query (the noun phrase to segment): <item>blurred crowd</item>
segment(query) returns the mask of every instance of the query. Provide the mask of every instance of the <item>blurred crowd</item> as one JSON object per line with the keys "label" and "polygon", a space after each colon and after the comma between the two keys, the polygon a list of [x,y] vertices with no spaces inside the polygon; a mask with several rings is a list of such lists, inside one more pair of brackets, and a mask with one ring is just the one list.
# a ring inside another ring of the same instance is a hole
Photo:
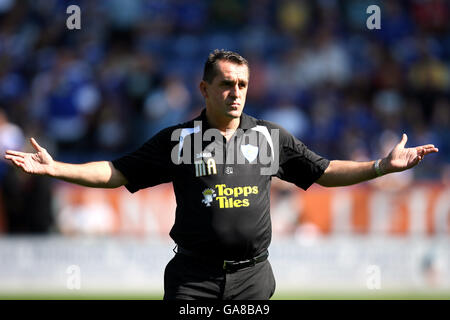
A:
{"label": "blurred crowd", "polygon": [[[450,81],[450,58],[449,3],[438,0],[391,1],[336,1],[212,0],[132,0],[88,1],[41,0],[37,1],[0,0],[0,105],[9,121],[19,127],[24,137],[35,136],[59,159],[67,161],[84,161],[114,156],[133,150],[162,128],[185,120],[198,113],[204,104],[198,88],[207,54],[216,47],[237,51],[250,61],[251,79],[246,108],[247,113],[279,123],[303,141],[312,149],[328,158],[364,160],[381,157],[382,146],[399,140],[403,131],[409,135],[409,144],[434,143],[441,151],[417,170],[417,178],[438,178],[450,157],[449,95]],[[378,4],[381,9],[381,30],[369,30],[365,24],[369,14],[365,11],[370,4]],[[81,30],[67,30],[67,6],[77,4],[81,10]]]}
{"label": "blurred crowd", "polygon": [[[414,170],[415,179],[450,180],[450,4],[443,0],[384,1],[350,0],[346,1],[330,0],[309,1],[293,0],[132,0],[84,1],[48,0],[0,0],[0,150],[29,148],[28,138],[33,135],[58,161],[81,162],[113,158],[138,147],[161,129],[195,117],[204,106],[198,87],[207,55],[215,48],[237,51],[249,60],[251,71],[249,90],[245,112],[278,123],[303,141],[314,151],[330,159],[368,160],[382,157],[400,139],[403,132],[408,134],[408,146],[432,142],[441,150]],[[74,3],[81,8],[81,30],[68,30],[66,8]],[[381,8],[381,30],[369,30],[366,25],[368,6],[374,4]],[[0,163],[0,182],[8,187],[7,165]],[[21,188],[31,188],[29,181]]]}

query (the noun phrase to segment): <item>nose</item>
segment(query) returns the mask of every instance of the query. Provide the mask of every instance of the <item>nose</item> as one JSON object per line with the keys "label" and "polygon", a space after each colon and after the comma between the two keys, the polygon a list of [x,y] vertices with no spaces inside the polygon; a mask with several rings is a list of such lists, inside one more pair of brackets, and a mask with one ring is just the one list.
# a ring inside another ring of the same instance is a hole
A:
{"label": "nose", "polygon": [[234,98],[238,98],[240,94],[240,91],[239,86],[237,83],[230,91],[230,96]]}

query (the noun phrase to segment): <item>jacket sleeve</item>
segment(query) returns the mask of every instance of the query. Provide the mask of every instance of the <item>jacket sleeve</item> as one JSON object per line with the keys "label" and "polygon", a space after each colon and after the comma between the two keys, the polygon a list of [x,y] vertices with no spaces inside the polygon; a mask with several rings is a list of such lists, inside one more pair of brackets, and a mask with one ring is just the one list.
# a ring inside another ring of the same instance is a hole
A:
{"label": "jacket sleeve", "polygon": [[128,179],[128,184],[124,186],[132,193],[145,188],[172,181],[172,169],[171,152],[170,148],[171,144],[171,132],[170,128],[166,128],[151,138],[137,150],[133,152],[112,161],[113,166],[122,173]]}
{"label": "jacket sleeve", "polygon": [[293,136],[284,129],[280,127],[279,140],[279,168],[276,176],[283,180],[293,183],[306,191],[324,172],[331,161],[309,150],[305,144]]}

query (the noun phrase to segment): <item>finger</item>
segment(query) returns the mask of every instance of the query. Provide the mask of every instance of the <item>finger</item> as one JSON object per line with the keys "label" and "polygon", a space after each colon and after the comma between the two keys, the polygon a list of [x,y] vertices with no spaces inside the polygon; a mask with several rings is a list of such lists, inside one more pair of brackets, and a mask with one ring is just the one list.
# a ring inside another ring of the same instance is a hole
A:
{"label": "finger", "polygon": [[418,154],[429,153],[439,152],[438,148],[434,147],[434,145],[427,145],[425,146],[420,146],[415,148]]}
{"label": "finger", "polygon": [[405,147],[408,137],[407,136],[404,132],[402,138],[402,139],[399,144],[401,147]]}
{"label": "finger", "polygon": [[439,151],[437,148],[432,148],[430,149],[423,149],[423,150],[422,154],[425,155],[432,153],[435,153]]}
{"label": "finger", "polygon": [[5,159],[16,161],[18,161],[22,163],[24,163],[24,159],[20,157],[11,155],[5,155]]}
{"label": "finger", "polygon": [[427,145],[423,146],[416,147],[416,148],[418,151],[423,150],[438,150],[438,148],[437,148],[433,145]]}
{"label": "finger", "polygon": [[30,139],[31,143],[35,149],[35,150],[39,152],[40,150],[41,152],[43,148],[38,144],[34,138],[32,138]]}
{"label": "finger", "polygon": [[418,146],[415,148],[435,148],[434,144],[429,144],[425,145]]}
{"label": "finger", "polygon": [[27,154],[26,153],[18,151],[12,150],[8,150],[7,149],[6,154],[19,156],[23,157]]}
{"label": "finger", "polygon": [[13,163],[18,167],[23,168],[21,169],[25,169],[24,167],[24,163],[22,162],[20,162],[16,159],[12,159]]}

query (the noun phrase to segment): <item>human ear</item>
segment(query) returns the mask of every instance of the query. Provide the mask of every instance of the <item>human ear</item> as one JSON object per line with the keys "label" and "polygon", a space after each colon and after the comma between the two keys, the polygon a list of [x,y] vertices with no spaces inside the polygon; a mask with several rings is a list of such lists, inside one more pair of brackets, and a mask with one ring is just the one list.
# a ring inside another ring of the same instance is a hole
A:
{"label": "human ear", "polygon": [[208,83],[207,85],[206,81],[202,80],[199,85],[199,88],[202,95],[205,99],[208,98],[208,94],[207,89]]}

